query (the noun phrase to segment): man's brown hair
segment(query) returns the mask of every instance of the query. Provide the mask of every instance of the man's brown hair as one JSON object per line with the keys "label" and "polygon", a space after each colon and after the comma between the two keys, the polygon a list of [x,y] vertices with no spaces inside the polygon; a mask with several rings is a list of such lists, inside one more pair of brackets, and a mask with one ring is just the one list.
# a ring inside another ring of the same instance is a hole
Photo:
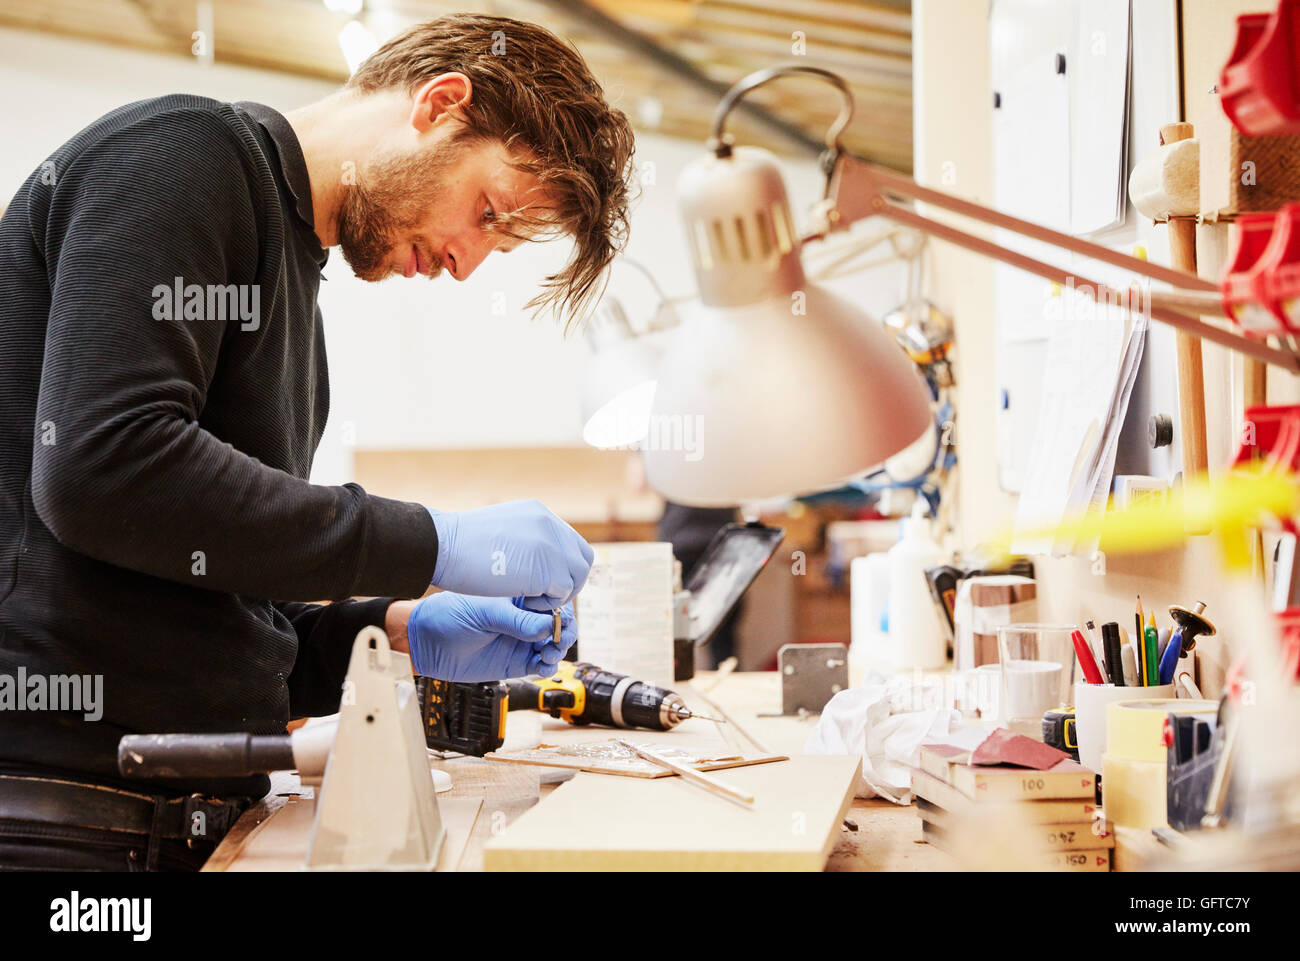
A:
{"label": "man's brown hair", "polygon": [[542,27],[515,19],[458,13],[419,24],[394,37],[359,66],[347,86],[365,93],[398,87],[411,93],[426,81],[447,72],[462,72],[472,83],[470,103],[460,118],[468,125],[459,139],[500,139],[510,151],[527,150],[532,156],[513,165],[536,176],[557,201],[548,224],[530,217],[503,218],[497,228],[536,240],[545,226],[574,237],[574,255],[560,272],[546,278],[542,292],[528,302],[527,308],[552,310],[571,319],[583,319],[601,294],[608,266],[626,241],[628,192],[634,146],[632,130],[625,114],[606,103],[602,89],[575,48]]}

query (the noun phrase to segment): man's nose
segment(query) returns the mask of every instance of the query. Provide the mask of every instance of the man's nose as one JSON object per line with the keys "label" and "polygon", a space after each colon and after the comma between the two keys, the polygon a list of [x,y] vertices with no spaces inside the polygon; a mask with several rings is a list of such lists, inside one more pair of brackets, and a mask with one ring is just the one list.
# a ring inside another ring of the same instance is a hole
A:
{"label": "man's nose", "polygon": [[500,238],[484,231],[476,231],[473,235],[465,238],[458,244],[450,248],[450,252],[456,263],[455,279],[462,281],[468,278],[499,243]]}

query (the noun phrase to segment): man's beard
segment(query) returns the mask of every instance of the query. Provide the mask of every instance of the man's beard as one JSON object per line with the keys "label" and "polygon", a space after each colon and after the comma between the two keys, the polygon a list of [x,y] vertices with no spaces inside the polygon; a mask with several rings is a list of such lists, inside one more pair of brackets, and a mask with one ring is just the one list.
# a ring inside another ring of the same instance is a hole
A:
{"label": "man's beard", "polygon": [[[364,281],[381,281],[392,272],[393,266],[388,260],[399,237],[404,237],[428,213],[428,204],[418,199],[429,195],[462,151],[462,143],[453,140],[416,156],[390,156],[378,159],[369,165],[364,179],[346,188],[339,214],[339,243],[343,257],[357,276]],[[437,253],[424,249],[424,237],[411,237],[430,258],[429,267],[440,269],[442,265]]]}

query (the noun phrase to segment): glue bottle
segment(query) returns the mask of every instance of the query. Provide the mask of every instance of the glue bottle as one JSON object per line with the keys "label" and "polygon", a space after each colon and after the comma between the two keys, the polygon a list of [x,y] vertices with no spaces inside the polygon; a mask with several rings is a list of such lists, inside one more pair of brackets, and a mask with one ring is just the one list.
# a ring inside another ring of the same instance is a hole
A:
{"label": "glue bottle", "polygon": [[888,633],[894,669],[900,671],[943,667],[947,660],[947,642],[924,575],[925,569],[945,563],[946,554],[932,538],[930,522],[925,513],[926,501],[918,499],[909,518],[902,519],[900,540],[888,551],[890,572],[889,579]]}

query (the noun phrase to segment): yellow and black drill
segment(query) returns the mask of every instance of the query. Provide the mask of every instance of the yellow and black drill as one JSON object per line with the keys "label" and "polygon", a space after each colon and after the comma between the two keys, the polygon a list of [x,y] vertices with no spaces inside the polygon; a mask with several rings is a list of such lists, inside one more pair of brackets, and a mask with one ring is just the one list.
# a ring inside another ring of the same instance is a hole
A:
{"label": "yellow and black drill", "polygon": [[553,677],[516,679],[506,682],[509,691],[508,710],[539,710],[576,725],[597,724],[611,727],[668,730],[685,720],[703,716],[693,713],[680,696],[674,692],[603,669],[589,663],[561,661]]}
{"label": "yellow and black drill", "polygon": [[480,757],[501,747],[504,742],[506,711],[538,710],[577,725],[596,724],[613,727],[667,730],[692,717],[715,720],[693,712],[677,693],[585,663],[560,662],[553,677],[516,679],[505,682],[468,683],[444,681],[423,677],[415,678],[428,747]]}

